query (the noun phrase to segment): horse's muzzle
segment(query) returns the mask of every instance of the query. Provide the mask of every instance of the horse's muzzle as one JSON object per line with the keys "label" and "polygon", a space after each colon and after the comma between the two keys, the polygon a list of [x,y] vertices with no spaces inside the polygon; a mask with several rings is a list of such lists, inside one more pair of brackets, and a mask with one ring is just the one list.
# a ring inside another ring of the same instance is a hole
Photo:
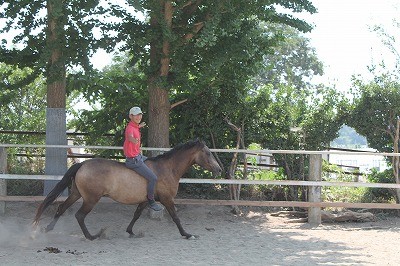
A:
{"label": "horse's muzzle", "polygon": [[212,171],[212,173],[214,177],[221,176],[222,170],[220,166],[218,165],[214,167]]}

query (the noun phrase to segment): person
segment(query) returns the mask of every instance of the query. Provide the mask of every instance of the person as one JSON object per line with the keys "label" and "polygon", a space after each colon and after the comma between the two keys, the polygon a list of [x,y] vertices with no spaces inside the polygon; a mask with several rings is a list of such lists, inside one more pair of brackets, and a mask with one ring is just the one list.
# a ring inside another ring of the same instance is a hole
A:
{"label": "person", "polygon": [[157,181],[157,177],[154,173],[144,162],[146,157],[141,154],[141,137],[140,128],[145,127],[145,122],[141,122],[143,113],[140,107],[135,106],[130,109],[129,114],[129,118],[130,120],[126,127],[125,132],[125,137],[123,147],[124,154],[126,158],[125,164],[128,168],[133,170],[137,173],[142,176],[148,181],[147,188],[147,198],[150,208],[156,211],[159,211],[163,209],[163,207],[155,202],[154,196],[155,186]]}

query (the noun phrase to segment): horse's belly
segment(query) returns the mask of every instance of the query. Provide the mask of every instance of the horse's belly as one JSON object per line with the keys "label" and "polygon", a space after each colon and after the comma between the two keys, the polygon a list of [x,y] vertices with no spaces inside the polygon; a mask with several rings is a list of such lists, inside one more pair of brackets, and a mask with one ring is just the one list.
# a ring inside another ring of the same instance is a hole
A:
{"label": "horse's belly", "polygon": [[134,177],[130,176],[129,178],[123,179],[118,182],[115,182],[114,186],[110,187],[109,191],[104,195],[107,196],[118,202],[126,204],[136,204],[141,202],[146,201],[147,191],[147,182],[144,178],[140,177]]}

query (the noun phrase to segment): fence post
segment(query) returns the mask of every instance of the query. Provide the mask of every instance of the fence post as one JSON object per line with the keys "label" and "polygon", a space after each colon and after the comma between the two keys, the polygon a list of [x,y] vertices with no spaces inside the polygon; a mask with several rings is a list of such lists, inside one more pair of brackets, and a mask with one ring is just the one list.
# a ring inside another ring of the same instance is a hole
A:
{"label": "fence post", "polygon": [[[46,110],[46,145],[67,145],[66,122],[66,113],[65,108],[51,108],[47,107]],[[46,147],[45,156],[45,175],[63,175],[67,170],[67,150],[63,148]],[[58,182],[57,180],[46,180],[44,183],[44,189],[43,193],[45,197],[48,195]],[[65,189],[62,194],[64,196],[68,196],[68,189]]]}
{"label": "fence post", "polygon": [[[7,152],[6,148],[2,147],[0,147],[0,173],[2,174],[6,174],[7,172]],[[4,179],[0,179],[0,196],[6,196],[7,194],[7,181]],[[2,201],[0,203],[0,214],[5,214],[6,204],[6,202]]]}
{"label": "fence post", "polygon": [[[310,156],[309,177],[309,181],[321,181],[322,169],[322,154],[311,154]],[[308,207],[308,223],[312,226],[317,226],[321,224],[321,207]],[[308,202],[321,202],[321,186],[308,186]]]}

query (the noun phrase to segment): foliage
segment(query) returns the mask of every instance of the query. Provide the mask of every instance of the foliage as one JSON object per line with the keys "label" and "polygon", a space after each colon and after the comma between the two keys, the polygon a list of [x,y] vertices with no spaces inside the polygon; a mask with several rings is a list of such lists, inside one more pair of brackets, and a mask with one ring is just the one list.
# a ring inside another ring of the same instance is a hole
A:
{"label": "foliage", "polygon": [[[394,202],[395,200],[395,194],[392,189],[378,188],[367,188],[367,190],[364,196],[365,200],[369,202]],[[376,169],[372,169],[372,171],[367,177],[368,182],[373,183],[395,183],[395,179],[391,170],[389,169],[386,170],[382,172],[378,172]]]}
{"label": "foliage", "polygon": [[[214,90],[219,88],[224,81],[239,79],[235,91],[242,84],[243,76],[251,77],[252,68],[259,62],[261,56],[274,45],[274,39],[265,34],[254,34],[260,31],[260,22],[264,21],[289,25],[304,31],[308,31],[312,28],[305,22],[296,18],[292,15],[277,11],[276,6],[281,6],[296,13],[304,11],[312,13],[316,11],[312,4],[308,1],[279,1],[273,5],[268,1],[206,1],[167,1],[157,2],[152,1],[128,2],[128,4],[144,12],[146,18],[141,21],[136,20],[121,8],[117,14],[124,21],[118,31],[119,40],[129,40],[121,46],[121,50],[128,51],[133,55],[132,66],[137,62],[148,78],[149,98],[149,121],[151,145],[169,145],[169,120],[170,104],[186,98],[206,97],[214,102],[220,91],[204,93],[204,90]],[[231,90],[233,86],[228,86],[224,91]],[[221,81],[220,76],[225,76]]]}
{"label": "foliage", "polygon": [[[241,198],[247,198],[253,199],[255,198],[265,200],[273,200],[277,201],[282,200],[287,200],[290,194],[289,186],[269,185],[251,185],[242,187]],[[278,171],[268,170],[259,170],[251,171],[248,175],[248,179],[255,180],[287,180],[287,176],[286,176],[283,171],[281,167]]]}
{"label": "foliage", "polygon": [[397,120],[400,115],[400,83],[387,74],[381,76],[375,77],[374,81],[366,83],[359,80],[355,81],[354,95],[357,96],[354,100],[353,107],[348,125],[356,129],[358,133],[366,137],[368,142],[369,146],[381,152],[392,152]]}
{"label": "foliage", "polygon": [[[9,174],[44,174],[44,158],[32,156],[22,157],[17,156],[13,154],[9,154],[8,159],[8,164],[12,165],[9,170]],[[44,181],[40,180],[21,180],[17,179],[15,180],[7,180],[7,195],[14,196],[33,196],[42,195],[43,191],[43,187]]]}
{"label": "foliage", "polygon": [[[29,131],[39,131],[45,129],[45,106],[46,90],[44,78],[40,76],[26,84],[22,84],[20,83],[32,74],[33,70],[29,68],[25,68],[21,69],[16,67],[0,63],[0,81],[2,89],[0,92],[0,99],[1,103],[0,110],[0,129],[4,130],[15,129]],[[0,135],[2,142],[13,143],[17,140],[11,136],[6,137]],[[18,138],[20,142],[29,139],[26,135]]]}
{"label": "foliage", "polygon": [[[49,50],[52,48],[47,45],[56,45],[49,42],[45,15],[49,6],[42,0],[22,1],[2,1],[2,8],[0,14],[3,20],[2,26],[0,29],[0,33],[8,33],[13,36],[12,40],[3,39],[0,51],[0,61],[12,65],[17,65],[21,68],[26,67],[36,70],[30,74],[35,77],[40,73],[44,73],[49,59]],[[50,14],[61,21],[56,27],[60,26],[64,27],[55,31],[62,36],[62,53],[64,60],[68,66],[80,66],[87,71],[91,70],[90,58],[97,49],[102,48],[106,49],[110,51],[114,48],[115,42],[110,30],[114,26],[119,23],[104,18],[110,16],[113,11],[113,8],[107,9],[99,5],[99,0],[81,1],[64,1],[62,6],[53,0],[48,2],[55,6],[54,12]],[[95,33],[101,31],[101,36]]]}
{"label": "foliage", "polygon": [[[333,187],[324,186],[321,193],[323,201],[336,202],[365,202],[365,195],[368,189],[363,187],[347,187],[331,186]],[[335,165],[330,164],[323,160],[323,172],[322,181],[347,182],[354,182],[354,175],[344,173],[344,170],[339,167]]]}
{"label": "foliage", "polygon": [[[124,137],[124,131],[128,118],[128,113],[130,108],[135,105],[141,106],[143,110],[147,109],[147,92],[145,84],[145,76],[135,67],[129,67],[129,57],[123,56],[115,57],[115,63],[109,66],[102,71],[88,76],[78,73],[72,74],[68,76],[68,90],[72,93],[78,90],[81,96],[80,100],[85,99],[91,108],[91,110],[74,110],[72,113],[74,117],[69,126],[79,132],[87,132],[90,134],[84,138],[84,142],[88,145],[122,146]],[[115,155],[115,152],[102,150],[99,154],[104,156]],[[146,140],[147,128],[142,128],[143,140],[143,145],[146,145]],[[113,137],[105,137],[104,134],[111,134]],[[146,121],[147,112],[145,110],[144,121]]]}
{"label": "foliage", "polygon": [[270,32],[282,37],[282,42],[273,48],[273,53],[269,53],[264,56],[264,65],[265,65],[254,79],[253,83],[257,86],[257,84],[272,84],[275,88],[283,84],[294,87],[299,91],[305,91],[314,86],[311,82],[311,79],[315,76],[323,74],[323,66],[317,57],[316,51],[310,44],[309,40],[300,34],[299,31],[291,27],[284,25],[265,23],[264,26]]}
{"label": "foliage", "polygon": [[[0,110],[0,130],[36,131],[44,131],[45,127],[45,106],[46,90],[44,78],[40,76],[25,84],[26,78],[32,74],[33,70],[29,68],[20,68],[0,63],[0,81],[2,89],[0,91],[0,99],[1,103]],[[0,143],[17,144],[25,143],[34,144],[44,144],[44,135],[38,134],[0,134]],[[44,149],[34,148],[27,149],[25,148],[8,148],[7,152],[10,156],[10,164],[14,166],[19,164],[12,155],[19,153],[25,153],[28,155],[38,153],[42,153]]]}
{"label": "foliage", "polygon": [[[186,184],[184,183],[179,185],[178,197],[185,198],[185,197],[190,198],[213,199],[223,199],[228,197],[229,193],[229,189],[227,185],[213,184]],[[184,176],[184,178],[210,178],[210,173],[203,170],[198,167],[191,167],[188,172]]]}

